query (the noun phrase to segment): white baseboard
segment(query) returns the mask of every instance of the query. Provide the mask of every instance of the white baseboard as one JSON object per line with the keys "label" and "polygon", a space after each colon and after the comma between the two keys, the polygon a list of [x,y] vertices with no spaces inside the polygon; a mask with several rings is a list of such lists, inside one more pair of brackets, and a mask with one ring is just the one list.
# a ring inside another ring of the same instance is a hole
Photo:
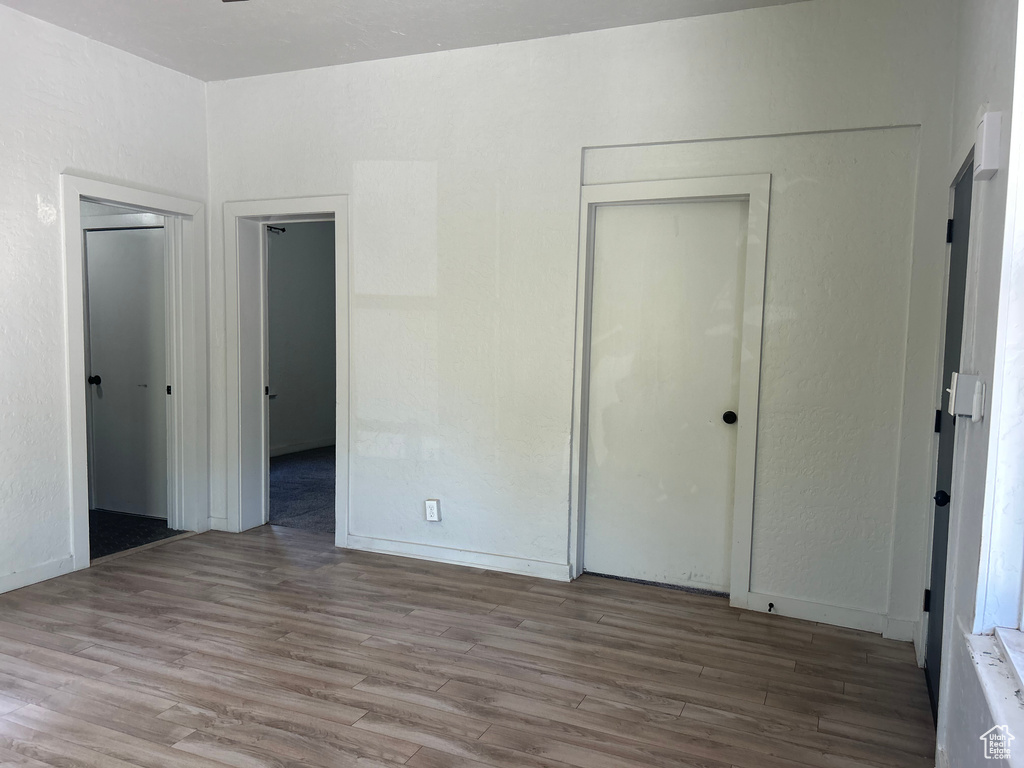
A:
{"label": "white baseboard", "polygon": [[74,571],[74,557],[69,555],[59,560],[54,560],[0,577],[0,593],[3,593],[56,577]]}
{"label": "white baseboard", "polygon": [[475,567],[560,581],[569,581],[569,565],[473,551],[347,534],[347,548],[372,552],[397,555],[418,559]]}
{"label": "white baseboard", "polygon": [[936,752],[936,764],[937,768],[951,768],[947,754],[944,749],[939,748]]}
{"label": "white baseboard", "polygon": [[272,458],[282,455],[332,446],[336,445],[336,437],[332,435],[331,437],[316,441],[312,441],[294,444],[271,446],[269,454]]}
{"label": "white baseboard", "polygon": [[226,532],[229,530],[228,525],[228,520],[225,518],[209,517],[209,530],[220,531]]}
{"label": "white baseboard", "polygon": [[901,641],[913,642],[917,634],[918,622],[906,620],[886,619],[886,627],[883,631],[883,637]]}
{"label": "white baseboard", "polygon": [[[838,607],[793,598],[753,593],[735,593],[730,596],[730,604],[736,607],[767,613],[770,603],[774,604],[771,612],[779,615],[882,634],[886,631],[889,625],[889,620],[885,615],[862,610]],[[898,630],[903,627],[893,627]],[[912,639],[912,634],[906,638]]]}

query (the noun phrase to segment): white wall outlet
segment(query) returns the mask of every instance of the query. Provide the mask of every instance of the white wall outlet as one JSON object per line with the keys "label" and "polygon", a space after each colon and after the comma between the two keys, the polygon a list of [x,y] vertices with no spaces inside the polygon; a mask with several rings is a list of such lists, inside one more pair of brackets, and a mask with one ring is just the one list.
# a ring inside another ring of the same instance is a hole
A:
{"label": "white wall outlet", "polygon": [[427,499],[425,502],[426,520],[432,522],[437,522],[441,520],[440,503],[439,499]]}

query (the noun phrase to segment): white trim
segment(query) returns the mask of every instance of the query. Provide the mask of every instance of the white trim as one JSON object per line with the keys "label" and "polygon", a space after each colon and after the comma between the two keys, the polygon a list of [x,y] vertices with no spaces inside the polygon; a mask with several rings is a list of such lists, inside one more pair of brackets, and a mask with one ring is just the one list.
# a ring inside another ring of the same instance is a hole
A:
{"label": "white trim", "polygon": [[[896,640],[900,641],[913,642],[918,634],[918,629],[921,623],[917,621],[886,618],[886,627],[881,631],[884,638]],[[923,667],[923,659],[918,659],[918,665]]]}
{"label": "white trim", "polygon": [[771,176],[767,174],[605,184],[583,186],[581,193],[572,437],[569,532],[569,567],[572,578],[583,572],[584,558],[587,426],[594,225],[597,205],[648,201],[683,200],[746,199],[749,203],[740,371],[739,413],[743,415],[737,426],[737,438],[730,593],[732,604],[746,606],[749,592],[760,366]]}
{"label": "white trim", "polygon": [[889,628],[889,620],[884,614],[856,609],[832,606],[793,598],[748,592],[744,603],[739,604],[734,600],[730,601],[733,606],[768,613],[769,602],[773,604],[772,614],[882,634]]}
{"label": "white trim", "polygon": [[159,228],[165,227],[164,217],[157,214],[145,213],[127,214],[93,215],[82,217],[82,230],[107,229]]}
{"label": "white trim", "polygon": [[4,593],[53,578],[71,572],[74,568],[75,559],[73,555],[69,555],[61,559],[54,560],[0,577],[0,593]]}
{"label": "white trim", "polygon": [[168,379],[175,394],[169,403],[168,436],[168,477],[169,495],[168,524],[179,529],[202,532],[209,528],[206,337],[207,327],[205,209],[199,202],[64,173],[61,177],[65,319],[67,362],[65,384],[69,424],[68,465],[72,554],[75,570],[89,566],[88,438],[85,379],[85,280],[80,202],[85,199],[142,209],[164,215],[168,238],[168,299],[173,325],[168,330]]}
{"label": "white trim", "polygon": [[224,532],[229,532],[228,520],[226,518],[218,517],[211,517],[209,520],[210,526],[209,530]]}
{"label": "white trim", "polygon": [[996,627],[994,633],[1001,655],[1008,663],[1015,679],[1015,689],[1024,691],[1024,634],[1018,629]]}
{"label": "white trim", "polygon": [[567,582],[570,578],[568,565],[536,560],[423,544],[379,538],[359,536],[349,534],[347,548],[384,554],[397,555],[418,559],[486,569]]}
{"label": "white trim", "polygon": [[[254,266],[253,259],[243,260],[238,249],[238,219],[244,219],[266,224],[278,224],[299,221],[335,221],[336,323],[336,446],[336,546],[347,546],[350,494],[349,405],[349,270],[348,195],[333,196],[226,202],[223,207],[225,272],[228,278],[225,293],[227,372],[226,378],[227,482],[226,517],[222,523],[211,521],[219,529],[236,532],[242,529],[241,514],[242,483],[247,481],[241,467],[242,399],[240,374],[246,329],[241,327],[239,298],[243,275]],[[269,520],[267,476],[270,455],[269,436],[266,428],[267,402],[264,398],[261,458],[264,469],[261,494],[263,499],[262,520]],[[260,320],[262,343],[259,348],[265,351],[266,338],[265,317],[265,227],[261,227],[259,268],[261,300]],[[266,357],[261,362],[266,387]]]}
{"label": "white trim", "polygon": [[[964,635],[957,632],[956,642],[966,644],[974,672],[977,676],[987,705],[991,723],[1006,725],[1014,733],[1024,733],[1024,710],[1019,699],[1020,683],[1012,665],[1004,654],[999,639],[991,635]],[[1016,753],[1009,763],[1019,767],[1023,762]],[[992,761],[996,765],[1006,761]]]}

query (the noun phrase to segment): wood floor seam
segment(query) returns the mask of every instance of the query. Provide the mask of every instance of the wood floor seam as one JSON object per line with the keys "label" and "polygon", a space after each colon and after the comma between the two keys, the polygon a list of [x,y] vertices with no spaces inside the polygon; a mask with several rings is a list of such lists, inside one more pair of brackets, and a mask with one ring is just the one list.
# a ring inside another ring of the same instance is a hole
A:
{"label": "wood floor seam", "polygon": [[876,635],[736,610],[724,599],[587,576],[570,583],[336,548],[331,537],[268,526],[241,534],[210,532],[177,540],[0,596],[0,765],[9,753],[29,766],[221,768],[333,768],[337,766],[451,768],[934,768],[934,737],[924,680],[911,647]]}

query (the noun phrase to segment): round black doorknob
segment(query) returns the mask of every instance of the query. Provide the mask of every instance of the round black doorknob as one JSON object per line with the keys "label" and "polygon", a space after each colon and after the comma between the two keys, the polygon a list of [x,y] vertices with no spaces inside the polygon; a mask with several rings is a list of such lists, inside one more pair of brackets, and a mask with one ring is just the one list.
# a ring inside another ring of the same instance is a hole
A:
{"label": "round black doorknob", "polygon": [[944,507],[948,505],[950,501],[950,496],[946,491],[940,490],[933,497],[935,501],[937,506]]}
{"label": "round black doorknob", "polygon": [[87,380],[90,385],[100,385],[102,381],[100,375],[90,375]]}
{"label": "round black doorknob", "polygon": [[738,418],[735,412],[730,410],[725,412],[722,417],[723,421],[727,424],[733,424],[737,422]]}

